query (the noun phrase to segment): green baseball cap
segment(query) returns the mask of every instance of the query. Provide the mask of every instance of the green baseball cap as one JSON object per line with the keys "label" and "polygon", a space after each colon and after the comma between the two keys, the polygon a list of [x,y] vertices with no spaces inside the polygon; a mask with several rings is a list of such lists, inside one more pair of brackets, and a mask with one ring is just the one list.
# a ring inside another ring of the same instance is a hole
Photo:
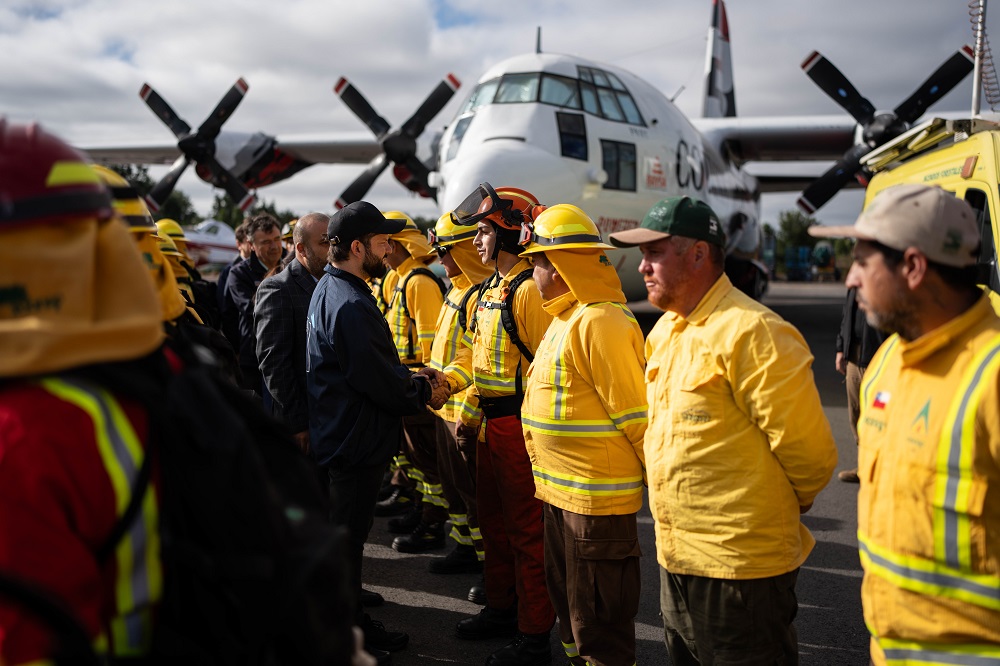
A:
{"label": "green baseball cap", "polygon": [[722,226],[713,210],[705,203],[687,196],[665,198],[655,204],[644,217],[640,227],[614,233],[609,236],[610,242],[617,247],[631,247],[660,240],[673,235],[702,240],[725,248],[726,240]]}

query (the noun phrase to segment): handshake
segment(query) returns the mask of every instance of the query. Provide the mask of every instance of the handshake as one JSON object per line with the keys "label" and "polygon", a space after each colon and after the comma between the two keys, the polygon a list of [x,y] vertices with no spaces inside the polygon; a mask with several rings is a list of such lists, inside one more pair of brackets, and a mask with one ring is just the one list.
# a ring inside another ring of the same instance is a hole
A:
{"label": "handshake", "polygon": [[432,395],[427,404],[434,410],[440,409],[452,394],[445,375],[441,371],[428,367],[424,367],[417,371],[416,374],[425,376],[428,380],[432,388]]}

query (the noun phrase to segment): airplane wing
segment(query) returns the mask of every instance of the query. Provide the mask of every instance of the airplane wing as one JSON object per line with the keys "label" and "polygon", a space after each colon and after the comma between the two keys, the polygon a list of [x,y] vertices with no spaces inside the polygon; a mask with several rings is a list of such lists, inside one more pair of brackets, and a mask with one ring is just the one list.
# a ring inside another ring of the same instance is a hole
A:
{"label": "airplane wing", "polygon": [[854,133],[856,124],[851,118],[840,115],[829,116],[789,117],[700,118],[690,119],[692,123],[721,154],[730,155],[739,162],[756,161],[774,161],[837,160],[854,145]]}
{"label": "airplane wing", "polygon": [[[292,157],[310,163],[366,164],[382,152],[380,146],[374,137],[359,134],[355,136],[350,134],[317,136],[292,136],[276,139],[278,149]],[[156,142],[86,145],[77,146],[96,162],[103,164],[123,164],[170,165],[181,155],[175,142]],[[232,143],[236,146],[241,146],[248,136],[237,133],[223,133],[216,141],[221,145]]]}

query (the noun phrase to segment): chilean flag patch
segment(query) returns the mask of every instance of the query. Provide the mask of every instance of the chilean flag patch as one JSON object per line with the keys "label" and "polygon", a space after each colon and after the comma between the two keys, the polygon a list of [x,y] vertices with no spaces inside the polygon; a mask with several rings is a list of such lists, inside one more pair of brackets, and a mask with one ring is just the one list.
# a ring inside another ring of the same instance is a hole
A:
{"label": "chilean flag patch", "polygon": [[890,399],[890,393],[883,391],[878,391],[875,396],[872,405],[873,408],[884,409],[889,401]]}

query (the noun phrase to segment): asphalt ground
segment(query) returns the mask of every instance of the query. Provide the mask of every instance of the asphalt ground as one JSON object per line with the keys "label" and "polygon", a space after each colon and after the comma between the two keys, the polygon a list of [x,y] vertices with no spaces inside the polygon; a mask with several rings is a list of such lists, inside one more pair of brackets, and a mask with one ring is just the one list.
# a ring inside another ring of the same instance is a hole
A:
{"label": "asphalt ground", "polygon": [[[863,621],[860,599],[861,572],[856,541],[856,485],[841,483],[834,477],[803,520],[818,542],[799,574],[797,589],[799,608],[797,620],[801,665],[830,666],[868,663],[868,634]],[[408,648],[393,654],[393,664],[400,666],[447,663],[480,664],[494,651],[506,643],[505,639],[471,642],[455,638],[454,627],[457,622],[482,608],[466,600],[467,590],[478,581],[478,575],[430,575],[427,563],[451,550],[451,544],[431,554],[406,555],[391,549],[393,535],[386,530],[387,518],[377,518],[365,551],[363,575],[365,587],[385,595],[386,605],[371,610],[371,615],[392,630],[405,631],[411,636]],[[763,302],[801,330],[816,360],[813,369],[818,389],[839,449],[838,470],[856,466],[856,448],[847,419],[843,377],[834,370],[834,345],[845,294],[843,284],[773,283]],[[637,664],[669,664],[663,641],[662,621],[659,614],[659,577],[651,516],[646,505],[638,516],[642,561],[642,597],[636,621]],[[630,303],[645,333],[649,331],[660,313],[646,303]],[[553,664],[566,663],[556,631],[552,633]]]}

